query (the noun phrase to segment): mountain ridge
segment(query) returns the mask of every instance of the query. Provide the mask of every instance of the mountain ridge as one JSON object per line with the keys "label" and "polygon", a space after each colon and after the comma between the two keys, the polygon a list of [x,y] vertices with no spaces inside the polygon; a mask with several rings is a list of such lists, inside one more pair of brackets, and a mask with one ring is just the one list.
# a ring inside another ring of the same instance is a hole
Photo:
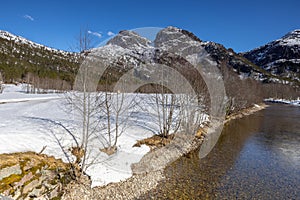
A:
{"label": "mountain ridge", "polygon": [[[73,75],[78,68],[79,64],[80,54],[59,50],[38,44],[20,36],[14,35],[6,31],[0,31],[0,72],[5,82],[13,83],[16,82],[27,82],[32,84],[36,84],[41,87],[46,84],[48,88],[58,84],[54,81],[61,82],[61,81],[65,83],[58,83],[65,86],[59,88],[61,89],[67,85],[71,85],[74,79],[74,75]],[[41,82],[48,82],[42,84]]]}
{"label": "mountain ridge", "polygon": [[35,47],[44,48],[50,51],[54,51],[62,53],[71,54],[75,53],[76,52],[68,51],[67,51],[51,47],[41,44],[37,42],[35,42],[22,36],[14,34],[8,31],[2,30],[0,30],[0,38],[6,39],[8,40],[19,41],[24,43],[27,44],[35,46]]}
{"label": "mountain ridge", "polygon": [[[296,72],[292,75],[288,74],[280,77],[281,74],[275,73],[264,65],[260,60],[259,54],[254,54],[251,58],[250,54],[255,51],[260,51],[261,46],[245,53],[236,53],[232,48],[227,49],[221,44],[209,41],[203,41],[191,32],[175,27],[170,26],[163,29],[165,32],[164,37],[170,38],[167,40],[159,36],[160,32],[156,35],[156,39],[152,42],[132,31],[122,31],[107,42],[106,46],[109,45],[116,45],[126,49],[133,50],[141,53],[143,51],[147,49],[148,56],[156,49],[163,49],[168,46],[174,46],[180,37],[185,37],[190,39],[185,39],[179,44],[186,45],[181,47],[187,51],[191,48],[199,47],[204,48],[207,53],[219,64],[223,63],[233,68],[236,73],[245,77],[250,77],[265,82],[278,82],[285,83],[294,81],[299,82],[299,67],[296,67]],[[7,31],[0,30],[0,70],[8,72],[10,67],[18,71],[18,67],[23,68],[19,78],[24,77],[26,73],[32,71],[40,76],[39,71],[43,71],[43,68],[55,72],[55,77],[59,77],[60,73],[69,73],[71,70],[73,75],[80,64],[81,53],[69,52],[48,47],[31,41],[20,36],[17,36]],[[288,33],[280,39],[271,42],[261,47],[272,44],[278,44],[292,50],[295,45],[297,46],[297,54],[296,58],[288,60],[296,64],[300,63],[300,58],[297,57],[300,51],[300,30],[297,29]],[[60,77],[67,80],[71,82],[75,78],[68,75],[68,78]],[[277,59],[278,62],[286,60]],[[39,70],[34,70],[31,68],[39,68]],[[278,54],[277,57],[282,55]]]}
{"label": "mountain ridge", "polygon": [[273,75],[279,76],[288,79],[292,80],[299,83],[300,81],[300,29],[296,29],[289,32],[280,38],[276,40],[270,42],[266,44],[249,51],[239,54],[246,58],[253,63],[259,66]]}

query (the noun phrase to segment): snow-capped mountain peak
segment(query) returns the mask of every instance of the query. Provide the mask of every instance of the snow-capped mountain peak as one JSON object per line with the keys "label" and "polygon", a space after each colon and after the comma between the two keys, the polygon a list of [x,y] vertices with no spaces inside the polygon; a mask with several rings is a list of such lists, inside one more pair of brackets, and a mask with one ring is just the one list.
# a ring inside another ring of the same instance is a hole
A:
{"label": "snow-capped mountain peak", "polygon": [[278,44],[283,45],[287,45],[291,46],[296,45],[300,46],[300,29],[299,29],[292,31],[287,34],[280,39],[278,40],[277,41],[281,42]]}
{"label": "snow-capped mountain peak", "polygon": [[2,38],[9,41],[13,41],[20,44],[24,44],[28,45],[33,48],[35,48],[44,49],[49,51],[58,53],[66,55],[67,54],[72,54],[71,52],[67,52],[62,50],[60,50],[53,48],[48,47],[44,45],[33,42],[21,36],[17,36],[7,31],[0,30],[0,38]]}
{"label": "snow-capped mountain peak", "polygon": [[202,44],[203,46],[203,42],[197,37],[192,33],[185,30],[170,26],[166,28],[159,31],[154,41],[154,45],[156,48],[160,48],[165,51],[176,52],[180,52],[186,55],[190,55],[196,52],[199,52],[199,49],[203,49]]}
{"label": "snow-capped mountain peak", "polygon": [[143,49],[151,48],[151,41],[148,39],[141,36],[133,31],[123,30],[124,31],[120,31],[117,35],[107,42],[108,45],[115,45],[125,48],[123,49],[128,49],[138,51],[145,50]]}
{"label": "snow-capped mountain peak", "polygon": [[299,38],[300,36],[300,29],[295,29],[297,30],[294,30],[285,35],[283,38],[291,37],[295,37]]}

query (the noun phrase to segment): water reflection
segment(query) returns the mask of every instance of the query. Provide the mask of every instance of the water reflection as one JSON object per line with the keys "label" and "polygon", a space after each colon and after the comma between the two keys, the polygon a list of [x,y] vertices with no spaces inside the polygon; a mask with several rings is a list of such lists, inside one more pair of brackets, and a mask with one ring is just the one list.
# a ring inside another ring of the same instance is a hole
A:
{"label": "water reflection", "polygon": [[300,117],[300,107],[283,106],[275,105],[266,110],[266,116],[272,116],[270,117],[265,117],[263,125],[262,134],[256,137],[256,142],[262,146],[265,146],[266,148],[270,148],[269,151],[274,153],[278,158],[276,159],[284,161],[279,163],[284,166],[282,168],[289,167],[289,168],[294,167],[300,169],[300,125],[299,121]]}
{"label": "water reflection", "polygon": [[234,120],[224,127],[222,134],[217,144],[211,153],[203,159],[199,159],[197,152],[192,154],[188,157],[183,157],[170,166],[166,171],[168,179],[160,184],[158,188],[145,195],[142,199],[254,199],[295,199],[300,196],[300,126],[299,122],[300,116],[300,109],[283,105],[273,105],[265,110],[239,120]]}

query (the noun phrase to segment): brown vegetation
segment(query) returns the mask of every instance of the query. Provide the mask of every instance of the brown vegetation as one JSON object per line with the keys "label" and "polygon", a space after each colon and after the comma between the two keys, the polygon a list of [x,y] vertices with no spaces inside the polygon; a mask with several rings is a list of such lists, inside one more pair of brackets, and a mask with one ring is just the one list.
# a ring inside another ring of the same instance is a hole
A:
{"label": "brown vegetation", "polygon": [[175,134],[171,134],[167,136],[169,137],[163,137],[159,135],[155,135],[149,138],[144,139],[140,140],[137,141],[136,144],[133,145],[133,147],[140,147],[142,145],[146,145],[152,150],[160,147],[165,146],[170,143],[172,139],[174,139]]}
{"label": "brown vegetation", "polygon": [[52,156],[48,156],[44,154],[38,154],[34,152],[21,152],[21,153],[1,154],[0,155],[0,169],[4,168],[5,167],[11,166],[15,164],[23,161],[29,160],[31,161],[33,165],[37,165],[39,163],[43,163],[47,164],[49,168],[53,169],[58,168],[64,169],[65,170],[69,168],[69,165],[65,163],[60,159],[57,159]]}
{"label": "brown vegetation", "polygon": [[262,83],[253,79],[249,78],[240,78],[237,73],[235,73],[232,69],[227,67],[228,66],[221,66],[225,87],[228,99],[227,105],[226,108],[226,115],[230,115],[231,114],[236,113],[246,108],[250,107],[254,104],[263,102]]}
{"label": "brown vegetation", "polygon": [[115,146],[110,146],[108,147],[107,147],[100,149],[100,151],[105,153],[110,156],[111,155],[112,155],[117,151],[117,147]]}
{"label": "brown vegetation", "polygon": [[285,99],[289,99],[291,100],[296,99],[300,97],[300,88],[296,86],[286,85],[278,83],[266,83],[268,84],[263,84],[262,90],[263,92],[263,97],[266,98]]}

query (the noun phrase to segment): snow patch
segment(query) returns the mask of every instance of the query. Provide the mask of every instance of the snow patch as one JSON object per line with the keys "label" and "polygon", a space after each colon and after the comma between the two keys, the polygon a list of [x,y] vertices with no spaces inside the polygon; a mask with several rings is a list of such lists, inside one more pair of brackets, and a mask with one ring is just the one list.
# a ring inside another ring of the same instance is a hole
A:
{"label": "snow patch", "polygon": [[268,99],[263,100],[267,102],[280,103],[287,104],[296,106],[300,106],[300,98],[299,98],[295,100],[279,99],[270,98]]}

